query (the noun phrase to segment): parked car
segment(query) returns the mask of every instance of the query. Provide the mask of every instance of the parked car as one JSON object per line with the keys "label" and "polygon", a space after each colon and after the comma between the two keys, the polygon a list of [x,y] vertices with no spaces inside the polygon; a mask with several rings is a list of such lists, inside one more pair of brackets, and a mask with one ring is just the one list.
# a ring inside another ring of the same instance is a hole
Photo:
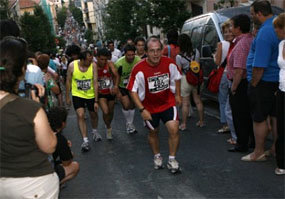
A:
{"label": "parked car", "polygon": [[[189,35],[191,39],[193,47],[198,49],[201,55],[200,62],[202,68],[204,73],[204,82],[205,82],[202,93],[203,95],[212,99],[217,100],[217,94],[214,94],[208,91],[206,87],[208,78],[208,76],[213,69],[217,67],[214,61],[213,56],[216,50],[217,43],[223,40],[223,36],[221,30],[221,25],[226,21],[232,17],[239,14],[246,14],[250,17],[250,6],[245,6],[241,7],[238,7],[223,9],[212,12],[194,17],[189,19],[185,21],[181,31],[181,33],[185,33]],[[273,13],[277,15],[278,14],[285,11],[280,8],[272,6]]]}

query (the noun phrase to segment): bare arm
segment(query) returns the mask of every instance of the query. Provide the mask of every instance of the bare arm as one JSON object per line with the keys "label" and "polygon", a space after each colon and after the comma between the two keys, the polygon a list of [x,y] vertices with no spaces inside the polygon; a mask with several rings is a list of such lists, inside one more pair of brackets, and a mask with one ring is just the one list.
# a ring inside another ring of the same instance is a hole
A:
{"label": "bare arm", "polygon": [[71,64],[70,62],[67,73],[66,86],[66,102],[69,106],[71,102],[70,99],[70,93],[71,85],[72,77],[74,69],[74,66],[73,61]]}
{"label": "bare arm", "polygon": [[258,67],[253,67],[252,73],[252,77],[251,84],[253,87],[256,87],[259,82],[260,81],[262,77],[264,72],[264,68]]}
{"label": "bare arm", "polygon": [[240,83],[240,82],[242,79],[243,73],[244,75],[245,70],[241,68],[235,68],[234,70],[233,83],[231,89],[232,93],[234,94],[237,88]]}
{"label": "bare arm", "polygon": [[176,85],[175,93],[175,97],[176,103],[179,107],[182,103],[181,94],[181,80],[179,79],[180,80],[175,80],[175,87]]}
{"label": "bare arm", "polygon": [[217,45],[217,50],[214,57],[215,59],[216,66],[217,64],[219,66],[221,64],[222,54],[222,44],[220,41]]}
{"label": "bare arm", "polygon": [[34,125],[35,137],[35,139],[37,144],[41,151],[50,154],[54,152],[56,148],[57,140],[56,136],[52,130],[48,122],[48,120],[46,114],[42,108],[37,112],[35,119],[34,120],[35,127]]}
{"label": "bare arm", "polygon": [[112,94],[117,94],[118,91],[119,79],[120,81],[119,76],[117,70],[112,62],[108,62],[109,66],[109,70],[110,68],[112,75],[113,73],[114,81],[114,86],[112,92]]}
{"label": "bare arm", "polygon": [[99,107],[98,102],[98,70],[97,65],[94,61],[93,64],[93,82],[94,86],[95,100],[94,107],[96,113]]}
{"label": "bare arm", "polygon": [[[130,94],[133,100],[133,101],[138,109],[141,110],[144,108],[143,104],[141,102],[137,93],[132,91],[130,91]],[[145,120],[152,120],[151,114],[150,114],[148,110],[144,109],[141,113],[141,115],[144,121]]]}

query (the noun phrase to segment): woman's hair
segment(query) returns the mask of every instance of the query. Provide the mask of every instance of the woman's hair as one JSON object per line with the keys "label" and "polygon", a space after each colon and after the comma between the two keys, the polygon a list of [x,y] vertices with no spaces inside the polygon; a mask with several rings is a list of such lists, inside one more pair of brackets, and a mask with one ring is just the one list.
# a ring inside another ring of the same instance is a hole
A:
{"label": "woman's hair", "polygon": [[6,37],[1,41],[0,46],[0,90],[6,91],[12,93],[16,93],[17,85],[19,78],[23,75],[23,66],[26,70],[27,58],[27,45],[25,41],[11,36],[7,37]]}
{"label": "woman's hair", "polygon": [[229,20],[225,21],[222,25],[222,33],[226,32],[225,31],[225,29],[230,28],[231,24],[231,22],[232,21]]}
{"label": "woman's hair", "polygon": [[273,22],[274,28],[284,29],[285,27],[285,13],[282,13],[280,14],[275,18]]}
{"label": "woman's hair", "polygon": [[46,54],[41,54],[39,55],[38,55],[36,59],[37,59],[38,65],[41,69],[42,70],[43,70],[47,69],[49,64],[50,58],[50,56]]}
{"label": "woman's hair", "polygon": [[171,44],[177,45],[178,33],[176,29],[172,29],[167,32],[167,38],[169,46]]}
{"label": "woman's hair", "polygon": [[191,56],[193,52],[193,50],[192,43],[190,37],[186,34],[181,34],[178,38],[178,45],[180,48],[180,52],[182,53],[186,53],[187,56]]}

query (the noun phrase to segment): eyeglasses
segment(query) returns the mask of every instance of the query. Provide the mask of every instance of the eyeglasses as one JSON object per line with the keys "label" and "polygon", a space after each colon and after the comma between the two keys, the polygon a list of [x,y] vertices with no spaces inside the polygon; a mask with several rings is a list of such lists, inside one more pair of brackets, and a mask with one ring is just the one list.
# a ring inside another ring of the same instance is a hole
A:
{"label": "eyeglasses", "polygon": [[148,51],[149,54],[154,54],[161,53],[162,49],[151,49],[149,50]]}

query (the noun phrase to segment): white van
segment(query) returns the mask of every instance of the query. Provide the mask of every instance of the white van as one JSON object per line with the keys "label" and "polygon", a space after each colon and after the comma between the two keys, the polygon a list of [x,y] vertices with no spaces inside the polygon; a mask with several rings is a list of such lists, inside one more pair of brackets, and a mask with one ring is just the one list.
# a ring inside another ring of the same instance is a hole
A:
{"label": "white van", "polygon": [[[198,17],[191,18],[185,21],[183,26],[181,32],[189,35],[191,39],[193,47],[198,49],[201,55],[200,62],[202,68],[204,73],[204,78],[206,84],[207,82],[208,76],[212,70],[218,66],[214,63],[213,54],[215,53],[218,42],[224,40],[221,30],[221,25],[227,20],[236,15],[242,14],[246,14],[250,16],[250,6],[245,6],[243,7],[239,7],[223,9],[213,12],[197,16]],[[204,95],[217,100],[217,95],[209,92],[205,87],[205,83],[202,93]],[[285,11],[280,8],[272,6],[273,13],[278,14]]]}

